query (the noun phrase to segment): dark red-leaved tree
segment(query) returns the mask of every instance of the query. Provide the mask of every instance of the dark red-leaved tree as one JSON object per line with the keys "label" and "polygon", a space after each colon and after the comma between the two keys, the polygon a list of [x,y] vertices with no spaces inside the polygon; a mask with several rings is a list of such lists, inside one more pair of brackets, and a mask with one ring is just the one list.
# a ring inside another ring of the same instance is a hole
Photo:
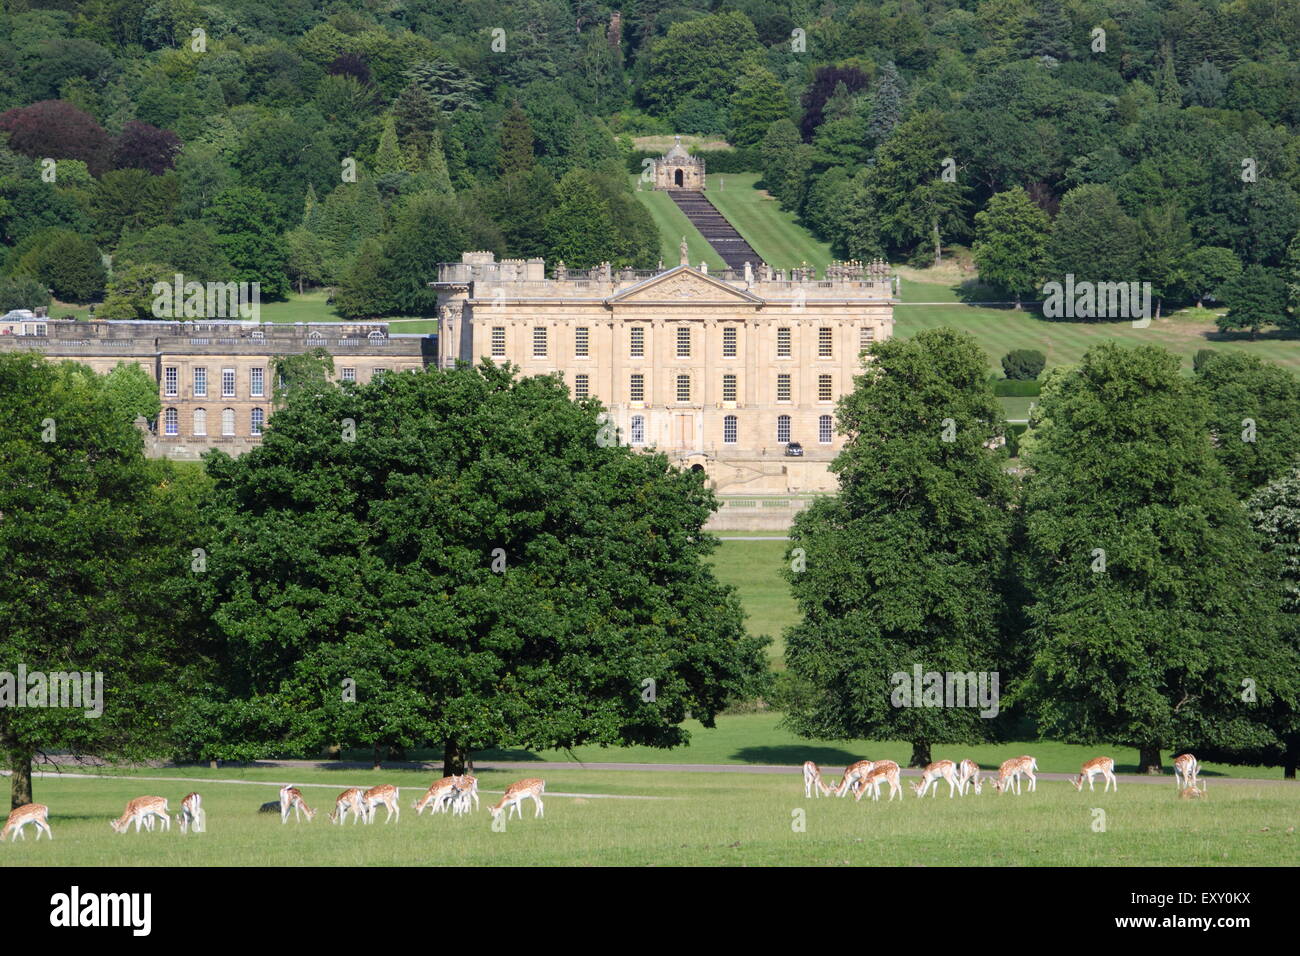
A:
{"label": "dark red-leaved tree", "polygon": [[15,107],[0,114],[0,129],[9,133],[9,146],[14,151],[31,158],[78,159],[85,162],[92,173],[97,175],[106,169],[109,153],[109,136],[93,117],[70,103],[60,100],[45,100],[23,107]]}
{"label": "dark red-leaved tree", "polygon": [[365,59],[355,53],[344,53],[331,62],[327,68],[327,72],[332,75],[350,75],[363,85],[369,85],[371,81],[371,71]]}
{"label": "dark red-leaved tree", "polygon": [[834,93],[838,83],[843,82],[848,93],[855,93],[865,89],[869,82],[867,75],[856,67],[824,66],[816,69],[813,79],[801,98],[803,113],[800,126],[802,135],[805,141],[811,141],[814,132],[824,119],[823,110],[826,103]]}
{"label": "dark red-leaved tree", "polygon": [[114,169],[134,168],[146,170],[153,175],[160,175],[173,167],[176,156],[181,148],[181,141],[175,133],[140,121],[132,120],[125,123],[121,132],[113,142],[112,163]]}

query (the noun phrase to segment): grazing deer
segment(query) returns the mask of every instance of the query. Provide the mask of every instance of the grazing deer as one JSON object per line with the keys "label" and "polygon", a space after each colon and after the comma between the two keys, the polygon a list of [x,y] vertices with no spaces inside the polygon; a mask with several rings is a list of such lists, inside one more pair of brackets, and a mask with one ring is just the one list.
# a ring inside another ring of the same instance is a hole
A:
{"label": "grazing deer", "polygon": [[359,788],[353,787],[342,792],[336,799],[335,809],[328,815],[331,824],[337,823],[341,825],[346,823],[346,818],[349,812],[354,813],[354,824],[366,817],[366,812],[363,797],[363,791]]}
{"label": "grazing deer", "polygon": [[1192,786],[1181,788],[1178,792],[1179,799],[1192,799],[1205,797],[1205,790]]}
{"label": "grazing deer", "polygon": [[125,833],[131,823],[135,823],[136,833],[140,831],[142,823],[151,831],[155,816],[162,822],[164,829],[170,829],[171,823],[167,799],[156,796],[142,796],[129,801],[122,816],[118,819],[110,822],[111,828],[118,833]]}
{"label": "grazing deer", "polygon": [[191,828],[195,833],[204,832],[205,827],[204,814],[201,803],[201,796],[196,792],[191,792],[182,800],[181,811],[176,818],[182,834],[187,834]]}
{"label": "grazing deer", "polygon": [[968,758],[958,764],[957,773],[959,788],[959,794],[964,797],[968,789],[972,788],[978,796],[981,792],[980,768],[976,762]]}
{"label": "grazing deer", "polygon": [[1182,789],[1189,787],[1196,788],[1199,765],[1197,759],[1190,753],[1186,753],[1174,758],[1174,774],[1177,788]]}
{"label": "grazing deer", "polygon": [[374,819],[377,806],[382,804],[387,808],[386,825],[396,815],[400,823],[400,808],[398,802],[398,789],[391,784],[381,784],[366,790],[362,797],[367,824],[372,823]]}
{"label": "grazing deer", "polygon": [[1036,780],[1035,773],[1037,769],[1036,760],[1029,756],[1008,759],[1000,767],[997,780],[993,782],[995,790],[1000,794],[1005,792],[1013,787],[1017,796],[1021,794],[1020,776],[1023,774],[1029,778],[1029,792],[1036,791]]}
{"label": "grazing deer", "polygon": [[942,779],[948,782],[950,789],[950,799],[954,796],[958,788],[956,773],[956,766],[953,761],[946,759],[930,763],[923,771],[921,781],[912,785],[918,797],[922,797],[933,782],[932,797],[937,795],[938,780]]}
{"label": "grazing deer", "polygon": [[1103,792],[1107,792],[1113,785],[1117,793],[1117,780],[1114,774],[1114,759],[1107,757],[1096,757],[1082,764],[1081,773],[1071,780],[1077,792],[1081,792],[1083,782],[1086,777],[1090,791],[1094,790],[1094,776],[1098,774],[1102,775],[1105,782]]}
{"label": "grazing deer", "polygon": [[838,797],[843,797],[852,787],[855,792],[859,792],[860,780],[869,773],[874,766],[874,762],[866,759],[856,762],[846,767],[841,781],[834,789],[834,794]]}
{"label": "grazing deer", "polygon": [[806,798],[811,798],[815,795],[820,796],[830,796],[833,792],[831,787],[824,783],[819,767],[814,761],[806,761],[803,765],[803,773],[805,786]]}
{"label": "grazing deer", "polygon": [[476,777],[467,774],[455,777],[455,796],[452,805],[453,815],[460,815],[470,812],[471,801],[476,811],[479,807],[478,782]]}
{"label": "grazing deer", "polygon": [[418,815],[422,815],[425,808],[429,807],[432,813],[437,813],[446,809],[458,796],[458,790],[456,785],[457,777],[453,776],[448,776],[434,782],[428,789],[424,796],[415,802],[414,807]]}
{"label": "grazing deer", "polygon": [[25,827],[30,824],[34,824],[37,829],[36,841],[38,842],[43,831],[52,841],[52,832],[48,824],[48,807],[40,804],[30,803],[14,808],[9,815],[6,823],[0,831],[0,843],[13,831],[16,839],[25,839]]}
{"label": "grazing deer", "polygon": [[316,811],[306,804],[302,794],[297,788],[291,785],[287,785],[280,790],[280,809],[282,820],[282,824],[286,824],[290,811],[294,813],[296,822],[301,822],[301,814],[305,814],[309,823],[313,821]]}
{"label": "grazing deer", "polygon": [[530,798],[535,802],[535,818],[543,816],[545,810],[540,796],[544,793],[545,781],[538,778],[527,778],[511,784],[506,790],[500,802],[489,810],[495,820],[503,810],[508,808],[507,820],[516,812],[522,817],[521,802]]}
{"label": "grazing deer", "polygon": [[880,786],[882,782],[887,782],[890,787],[890,795],[887,802],[892,800],[897,792],[900,800],[904,799],[900,779],[900,768],[894,761],[883,760],[875,763],[871,770],[863,777],[856,798],[859,802],[869,788],[872,792],[873,801],[878,801],[880,796]]}

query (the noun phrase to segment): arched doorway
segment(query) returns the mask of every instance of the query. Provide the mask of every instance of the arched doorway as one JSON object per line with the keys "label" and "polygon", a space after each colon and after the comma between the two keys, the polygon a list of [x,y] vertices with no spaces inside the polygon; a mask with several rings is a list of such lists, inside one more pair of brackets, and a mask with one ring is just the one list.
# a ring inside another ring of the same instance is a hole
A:
{"label": "arched doorway", "polygon": [[681,188],[684,184],[684,175],[682,169],[679,168],[674,171],[674,182],[676,187]]}

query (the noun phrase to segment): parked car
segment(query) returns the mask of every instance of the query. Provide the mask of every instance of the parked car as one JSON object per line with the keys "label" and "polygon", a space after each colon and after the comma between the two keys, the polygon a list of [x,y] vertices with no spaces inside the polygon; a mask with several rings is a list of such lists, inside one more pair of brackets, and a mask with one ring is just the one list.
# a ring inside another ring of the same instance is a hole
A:
{"label": "parked car", "polygon": [[784,454],[787,456],[796,457],[802,457],[804,453],[801,443],[792,441],[787,443]]}

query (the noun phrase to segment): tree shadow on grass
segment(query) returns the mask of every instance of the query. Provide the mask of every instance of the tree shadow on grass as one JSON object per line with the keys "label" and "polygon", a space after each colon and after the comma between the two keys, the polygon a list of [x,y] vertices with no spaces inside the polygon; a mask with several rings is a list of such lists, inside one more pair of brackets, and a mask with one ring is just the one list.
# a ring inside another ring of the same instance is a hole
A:
{"label": "tree shadow on grass", "polygon": [[794,744],[779,746],[744,747],[735,752],[732,757],[746,763],[777,765],[800,765],[807,760],[811,760],[819,764],[844,765],[863,759],[862,755],[839,747]]}

